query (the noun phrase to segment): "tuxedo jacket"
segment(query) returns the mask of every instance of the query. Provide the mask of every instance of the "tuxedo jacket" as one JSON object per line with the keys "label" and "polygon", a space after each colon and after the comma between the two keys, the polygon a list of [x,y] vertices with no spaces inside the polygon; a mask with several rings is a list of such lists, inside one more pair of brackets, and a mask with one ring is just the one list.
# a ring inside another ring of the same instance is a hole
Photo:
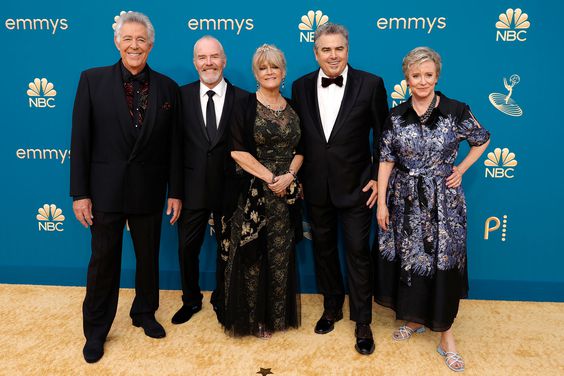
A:
{"label": "tuxedo jacket", "polygon": [[71,196],[82,196],[91,198],[95,211],[137,214],[152,213],[162,210],[168,189],[168,197],[182,199],[183,189],[180,133],[180,99],[178,86],[173,80],[148,68],[149,80],[148,104],[141,129],[134,130],[124,90],[120,61],[112,66],[95,68],[82,72],[75,100],[72,120],[70,192]]}
{"label": "tuxedo jacket", "polygon": [[224,103],[218,125],[218,134],[213,141],[208,138],[201,105],[200,88],[201,83],[198,81],[182,86],[180,90],[183,113],[183,147],[184,153],[183,157],[184,179],[184,208],[195,210],[200,209],[220,210],[222,205],[223,191],[225,182],[226,162],[230,157],[228,148],[230,140],[230,119],[235,103],[248,96],[248,92],[235,87],[226,80],[227,86]]}
{"label": "tuxedo jacket", "polygon": [[[344,208],[357,206],[365,203],[371,193],[361,191],[370,179],[376,180],[379,161],[379,140],[383,124],[388,114],[387,94],[381,77],[349,67],[344,94],[334,126],[328,140],[326,140],[320,117],[317,90],[319,69],[298,79],[292,84],[292,98],[300,116],[302,128],[302,147],[305,160],[300,171],[300,177],[303,184],[305,198],[311,205],[324,205],[330,200],[334,206]],[[370,133],[372,129],[373,141],[371,146]]]}

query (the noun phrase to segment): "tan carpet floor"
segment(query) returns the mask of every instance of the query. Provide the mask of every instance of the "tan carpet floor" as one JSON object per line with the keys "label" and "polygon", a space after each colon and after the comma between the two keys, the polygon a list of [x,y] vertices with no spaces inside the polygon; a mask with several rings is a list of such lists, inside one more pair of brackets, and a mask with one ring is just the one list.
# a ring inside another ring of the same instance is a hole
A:
{"label": "tan carpet floor", "polygon": [[[261,368],[270,370],[273,375],[455,375],[448,370],[435,350],[440,334],[429,332],[414,336],[408,342],[395,343],[390,334],[399,323],[394,320],[393,312],[374,304],[373,327],[377,350],[370,356],[360,356],[354,349],[354,323],[348,320],[338,322],[334,331],[326,335],[318,335],[313,332],[313,327],[321,312],[321,297],[317,295],[302,295],[302,325],[300,329],[276,334],[268,341],[252,337],[235,339],[226,336],[216,320],[206,292],[204,309],[184,325],[172,325],[169,320],[180,305],[180,291],[161,291],[161,308],[156,315],[167,331],[167,337],[159,340],[146,337],[140,328],[132,327],[128,314],[133,295],[130,289],[121,289],[118,312],[106,344],[104,357],[96,364],[85,364],[81,353],[84,342],[80,310],[85,288],[75,287],[33,286],[0,284],[0,375],[230,375],[257,375]],[[467,300],[462,303],[454,328],[459,350],[466,360],[466,375],[564,375],[564,304]]]}

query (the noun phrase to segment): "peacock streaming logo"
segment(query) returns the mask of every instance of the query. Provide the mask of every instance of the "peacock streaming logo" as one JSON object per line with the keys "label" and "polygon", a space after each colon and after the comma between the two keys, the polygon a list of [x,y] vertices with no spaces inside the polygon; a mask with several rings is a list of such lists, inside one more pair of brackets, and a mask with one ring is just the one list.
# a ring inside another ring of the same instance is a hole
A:
{"label": "peacock streaming logo", "polygon": [[528,14],[525,13],[519,8],[514,9],[510,8],[503,13],[499,14],[498,20],[495,25],[497,29],[496,36],[496,41],[509,42],[523,42],[527,40],[527,31],[531,25],[528,19]]}
{"label": "peacock streaming logo", "polygon": [[37,210],[36,218],[38,221],[38,231],[55,232],[60,232],[64,231],[63,224],[65,220],[65,216],[63,214],[62,209],[58,208],[55,204],[45,204]]}
{"label": "peacock streaming logo", "polygon": [[406,80],[402,80],[400,83],[395,85],[391,94],[392,102],[392,107],[394,107],[406,101],[409,96],[411,95],[411,91],[408,87]]}
{"label": "peacock streaming logo", "polygon": [[299,39],[301,43],[305,42],[310,43],[314,43],[314,38],[315,30],[320,26],[328,22],[330,18],[320,10],[312,11],[314,10],[309,10],[306,14],[301,16],[300,22],[297,28],[300,30]]}
{"label": "peacock streaming logo", "polygon": [[27,94],[29,98],[29,107],[42,108],[55,108],[55,96],[57,95],[57,91],[54,88],[54,84],[50,82],[45,78],[36,78],[28,84]]}
{"label": "peacock streaming logo", "polygon": [[514,177],[515,168],[518,164],[515,154],[507,148],[495,148],[493,152],[489,152],[484,163],[486,167],[485,172],[485,178],[495,178],[497,179],[502,178],[513,179]]}
{"label": "peacock streaming logo", "polygon": [[505,214],[499,217],[493,216],[486,219],[484,225],[484,240],[490,240],[492,233],[495,233],[495,235],[499,235],[501,241],[504,242],[507,240],[508,232],[508,216],[509,215]]}

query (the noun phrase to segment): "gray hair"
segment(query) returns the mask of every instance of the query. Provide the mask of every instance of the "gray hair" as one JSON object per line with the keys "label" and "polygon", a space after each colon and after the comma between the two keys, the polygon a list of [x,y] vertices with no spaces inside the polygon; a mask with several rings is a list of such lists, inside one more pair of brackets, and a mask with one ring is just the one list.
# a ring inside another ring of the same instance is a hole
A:
{"label": "gray hair", "polygon": [[257,73],[261,64],[267,64],[275,66],[281,69],[285,77],[286,71],[286,60],[283,52],[274,45],[270,44],[264,44],[258,47],[253,56],[252,63],[252,69],[255,76],[257,78]]}
{"label": "gray hair", "polygon": [[321,36],[325,35],[338,34],[342,35],[345,38],[347,49],[349,45],[349,34],[347,29],[343,26],[339,24],[335,24],[333,23],[327,22],[316,29],[314,36],[314,47],[317,51],[318,45],[318,40]]}
{"label": "gray hair", "polygon": [[196,52],[197,46],[200,41],[207,40],[212,40],[218,43],[220,50],[221,53],[223,58],[226,59],[226,55],[223,47],[220,41],[216,38],[210,35],[205,35],[197,40],[194,45],[193,50],[193,55],[194,61],[196,58]]}
{"label": "gray hair", "polygon": [[403,58],[402,67],[403,73],[405,78],[408,79],[409,69],[414,65],[418,65],[422,63],[427,61],[431,61],[435,63],[437,77],[439,77],[441,71],[442,65],[441,57],[437,52],[432,49],[428,47],[417,47],[412,50]]}
{"label": "gray hair", "polygon": [[154,45],[155,35],[155,31],[153,26],[149,18],[145,14],[138,12],[130,11],[120,16],[116,24],[116,27],[114,32],[114,36],[119,43],[121,36],[120,34],[122,26],[126,23],[137,23],[141,24],[146,27],[149,43]]}

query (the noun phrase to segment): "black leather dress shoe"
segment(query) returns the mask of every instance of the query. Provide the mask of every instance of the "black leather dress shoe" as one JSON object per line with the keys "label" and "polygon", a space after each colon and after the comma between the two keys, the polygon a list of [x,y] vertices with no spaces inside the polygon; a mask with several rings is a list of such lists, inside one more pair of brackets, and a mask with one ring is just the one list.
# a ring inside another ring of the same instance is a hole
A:
{"label": "black leather dress shoe", "polygon": [[200,305],[183,305],[173,316],[171,322],[174,324],[181,324],[187,322],[193,315],[201,310],[202,306]]}
{"label": "black leather dress shoe", "polygon": [[103,341],[87,340],[85,345],[83,349],[83,354],[84,358],[87,363],[94,363],[101,359],[104,353],[103,347],[104,343]]}
{"label": "black leather dress shoe", "polygon": [[333,313],[325,312],[316,324],[314,331],[318,334],[326,334],[330,332],[334,329],[334,323],[342,319],[343,315],[342,311],[337,311],[339,312]]}
{"label": "black leather dress shoe", "polygon": [[355,333],[356,341],[355,348],[357,352],[363,355],[369,355],[374,352],[375,346],[371,329],[369,324],[363,324],[357,323],[356,326]]}
{"label": "black leather dress shoe", "polygon": [[135,316],[132,320],[132,324],[137,327],[142,327],[146,335],[152,338],[162,338],[166,336],[166,333],[164,329],[161,324],[156,321],[154,315],[150,315],[144,314],[146,315],[141,315]]}

